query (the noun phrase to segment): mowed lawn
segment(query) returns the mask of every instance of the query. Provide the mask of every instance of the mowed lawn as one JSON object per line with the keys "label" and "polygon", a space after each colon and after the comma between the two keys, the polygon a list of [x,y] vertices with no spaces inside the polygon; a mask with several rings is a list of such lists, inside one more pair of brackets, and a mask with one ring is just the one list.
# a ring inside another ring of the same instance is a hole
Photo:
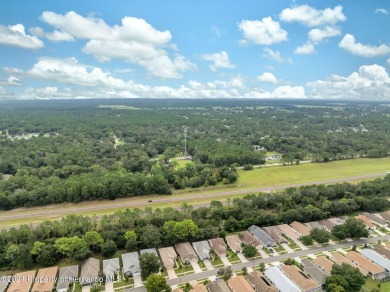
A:
{"label": "mowed lawn", "polygon": [[249,171],[239,170],[239,177],[237,182],[238,188],[251,188],[284,185],[334,179],[381,173],[385,173],[390,171],[390,158],[371,159],[365,158],[356,159],[328,162],[330,163],[310,163],[298,165],[294,165],[271,167],[262,167]]}

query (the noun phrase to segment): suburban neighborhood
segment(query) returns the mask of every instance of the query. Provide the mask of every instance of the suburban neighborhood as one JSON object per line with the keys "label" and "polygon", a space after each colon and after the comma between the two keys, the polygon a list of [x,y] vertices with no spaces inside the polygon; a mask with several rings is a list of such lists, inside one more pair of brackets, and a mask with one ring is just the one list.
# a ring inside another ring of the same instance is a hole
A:
{"label": "suburban neighborhood", "polygon": [[[390,281],[390,244],[388,236],[390,232],[390,211],[373,214],[363,213],[356,216],[369,232],[369,238],[358,240],[348,239],[336,242],[331,239],[328,244],[322,245],[316,242],[308,246],[302,242],[302,237],[309,235],[312,229],[321,229],[330,232],[335,226],[343,224],[349,217],[345,216],[304,223],[296,222],[260,228],[254,225],[244,231],[222,237],[196,242],[183,242],[170,247],[144,249],[139,251],[122,253],[120,258],[116,258],[101,260],[91,257],[78,266],[44,268],[37,271],[28,271],[1,277],[0,292],[8,292],[83,291],[146,291],[141,275],[140,254],[152,254],[160,258],[162,264],[159,274],[164,276],[175,292],[186,291],[200,292],[239,291],[270,291],[299,291],[310,292],[323,291],[326,278],[330,276],[334,264],[346,264],[359,269],[362,274],[379,283]],[[255,254],[251,256],[245,255],[245,249],[248,245],[255,249]],[[225,269],[231,272],[227,279],[222,274]]]}

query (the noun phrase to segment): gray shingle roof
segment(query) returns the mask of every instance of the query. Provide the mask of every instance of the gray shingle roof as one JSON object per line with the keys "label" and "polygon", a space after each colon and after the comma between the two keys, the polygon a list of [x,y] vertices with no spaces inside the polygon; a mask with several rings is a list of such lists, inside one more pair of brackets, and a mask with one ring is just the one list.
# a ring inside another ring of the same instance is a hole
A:
{"label": "gray shingle roof", "polygon": [[211,248],[207,241],[205,240],[206,241],[193,242],[192,244],[196,252],[201,260],[209,259],[210,257],[209,253],[210,253]]}
{"label": "gray shingle roof", "polygon": [[70,285],[72,284],[70,280],[75,277],[76,279],[78,276],[79,270],[79,266],[77,265],[73,265],[75,266],[64,267],[59,270],[59,280],[57,283],[56,291],[67,291]]}
{"label": "gray shingle roof", "polygon": [[330,274],[326,273],[315,264],[311,261],[305,258],[301,260],[302,265],[305,272],[318,283],[321,285],[324,285],[326,277],[330,276]]}
{"label": "gray shingle roof", "polygon": [[95,258],[90,257],[92,258],[87,259],[82,266],[80,275],[81,281],[80,281],[82,285],[90,284],[94,283],[93,279],[97,278],[99,276],[100,266],[100,260]]}
{"label": "gray shingle roof", "polygon": [[271,247],[276,245],[276,243],[274,239],[263,230],[259,227],[255,225],[253,225],[247,229],[260,241],[261,245],[265,246],[266,247]]}
{"label": "gray shingle roof", "polygon": [[140,250],[140,253],[141,255],[146,253],[150,253],[155,254],[158,258],[158,254],[156,249],[154,248],[150,248],[148,249],[144,249]]}
{"label": "gray shingle roof", "polygon": [[[9,283],[10,282],[6,281],[6,278],[1,278],[0,276],[0,279],[4,279],[5,280],[0,280],[0,292],[2,292],[6,291],[6,289]],[[6,277],[8,276],[3,276]],[[11,277],[10,275],[9,277]]]}
{"label": "gray shingle roof", "polygon": [[107,278],[115,277],[114,276],[116,273],[117,275],[120,269],[119,258],[115,258],[111,259],[103,260],[103,271]]}
{"label": "gray shingle roof", "polygon": [[219,281],[209,282],[206,286],[210,292],[231,292],[231,290],[225,282],[221,280],[217,280]]}
{"label": "gray shingle roof", "polygon": [[139,257],[137,252],[133,252],[129,253],[126,253],[122,254],[123,271],[125,275],[132,276],[132,275],[141,273],[141,271],[139,261]]}

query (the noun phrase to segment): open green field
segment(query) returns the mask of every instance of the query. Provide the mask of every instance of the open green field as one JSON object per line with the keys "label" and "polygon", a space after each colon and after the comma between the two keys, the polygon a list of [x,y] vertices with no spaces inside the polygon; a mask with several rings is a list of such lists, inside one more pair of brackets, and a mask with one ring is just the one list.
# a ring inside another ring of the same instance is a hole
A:
{"label": "open green field", "polygon": [[375,291],[382,292],[386,292],[390,291],[390,282],[388,282],[380,283],[380,287],[378,287],[379,282],[371,278],[367,278],[367,280],[365,284],[362,287],[360,291],[361,292],[368,292]]}
{"label": "open green field", "polygon": [[257,168],[251,171],[243,171],[239,170],[239,177],[237,184],[239,188],[250,188],[275,186],[318,181],[321,180],[326,180],[379,173],[383,172],[384,173],[390,171],[390,158],[372,159],[362,158],[348,160],[336,161],[328,163],[310,163],[299,165],[294,165],[275,167],[268,167]]}

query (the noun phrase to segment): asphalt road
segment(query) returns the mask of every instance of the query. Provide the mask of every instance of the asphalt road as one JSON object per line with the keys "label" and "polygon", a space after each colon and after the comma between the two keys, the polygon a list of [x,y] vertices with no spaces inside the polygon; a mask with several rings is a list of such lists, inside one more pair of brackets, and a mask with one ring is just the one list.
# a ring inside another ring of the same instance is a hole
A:
{"label": "asphalt road", "polygon": [[[384,176],[388,173],[378,173],[376,174],[365,175],[325,180],[321,180],[313,182],[292,184],[250,189],[239,189],[241,190],[201,194],[196,194],[188,196],[173,195],[167,198],[153,199],[153,202],[148,202],[148,199],[143,200],[137,197],[135,201],[107,201],[102,203],[87,205],[81,205],[73,204],[68,207],[64,207],[60,209],[50,210],[56,206],[26,209],[24,211],[14,210],[2,212],[0,216],[0,227],[7,227],[6,221],[21,219],[28,219],[33,224],[34,219],[43,217],[49,219],[53,216],[60,217],[72,214],[82,214],[86,212],[101,211],[118,208],[133,208],[147,205],[151,207],[156,204],[175,202],[187,202],[191,200],[210,198],[217,200],[226,198],[234,195],[276,191],[292,187],[298,187],[307,185],[322,184],[328,184],[337,183],[355,180],[361,180]],[[194,207],[206,205],[203,203],[201,204],[193,204]]]}
{"label": "asphalt road", "polygon": [[[288,258],[300,257],[302,256],[333,250],[340,248],[349,247],[353,245],[359,245],[367,243],[373,243],[379,240],[388,240],[390,236],[378,236],[380,237],[366,238],[357,240],[318,247],[308,249],[271,257],[263,259],[259,259],[245,263],[234,264],[231,266],[233,271],[241,270],[244,266],[248,268],[258,266],[260,262],[269,263],[286,260]],[[218,269],[214,269],[195,274],[192,274],[173,279],[168,280],[168,285],[176,285],[187,282],[195,280],[207,278],[212,276],[216,276]],[[123,291],[127,292],[144,292],[146,291],[145,287],[136,287],[138,288],[126,289]]]}

